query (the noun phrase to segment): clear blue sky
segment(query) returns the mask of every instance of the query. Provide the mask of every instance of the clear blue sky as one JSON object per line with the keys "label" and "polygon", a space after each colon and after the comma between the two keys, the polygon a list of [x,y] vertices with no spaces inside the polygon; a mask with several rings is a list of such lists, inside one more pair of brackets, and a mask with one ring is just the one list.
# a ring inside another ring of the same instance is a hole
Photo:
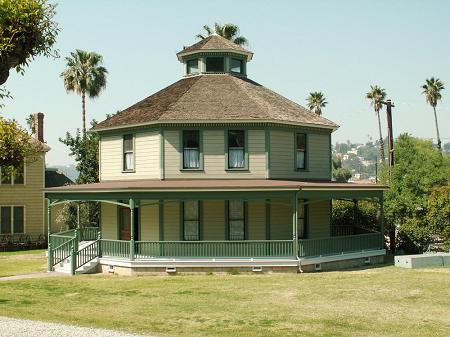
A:
{"label": "clear blue sky", "polygon": [[74,94],[66,94],[59,76],[65,65],[64,57],[77,48],[98,52],[103,55],[109,74],[107,87],[99,99],[87,101],[88,119],[102,120],[106,114],[123,109],[179,79],[183,68],[174,55],[184,46],[196,42],[195,36],[204,24],[232,22],[240,26],[242,34],[250,40],[250,49],[256,54],[247,69],[250,78],[303,105],[310,91],[319,90],[324,92],[329,102],[323,115],[342,126],[333,135],[333,142],[350,140],[365,142],[369,135],[376,138],[377,134],[376,118],[364,96],[371,84],[377,84],[385,88],[396,105],[394,112],[394,133],[407,132],[423,138],[436,137],[431,108],[426,105],[420,86],[428,76],[438,76],[448,86],[438,110],[441,134],[444,143],[450,140],[450,1],[226,1],[59,1],[56,20],[60,23],[62,30],[58,38],[57,47],[63,57],[56,60],[39,58],[31,63],[24,76],[13,73],[5,86],[13,93],[14,100],[7,102],[2,114],[15,118],[24,125],[26,116],[34,112],[45,112],[45,136],[52,149],[47,156],[47,165],[73,163],[65,146],[58,142],[58,138],[81,127],[81,99]]}

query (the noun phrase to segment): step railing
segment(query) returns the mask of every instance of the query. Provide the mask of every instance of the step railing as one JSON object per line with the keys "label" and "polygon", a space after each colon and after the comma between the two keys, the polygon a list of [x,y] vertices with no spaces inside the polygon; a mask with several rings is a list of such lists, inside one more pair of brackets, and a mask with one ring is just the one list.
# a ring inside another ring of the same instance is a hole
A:
{"label": "step railing", "polygon": [[359,252],[367,250],[382,249],[381,240],[381,233],[361,234],[357,235],[341,236],[312,239],[305,239],[299,240],[299,257],[310,257],[319,256],[340,254],[344,253]]}
{"label": "step railing", "polygon": [[48,253],[49,255],[49,261],[51,261],[51,269],[56,265],[63,261],[67,259],[71,256],[74,245],[75,246],[76,242],[76,238],[71,238],[70,240],[66,241],[59,245],[54,248],[50,248]]}
{"label": "step railing", "polygon": [[99,240],[90,243],[86,246],[76,252],[76,261],[75,270],[72,272],[74,273],[76,269],[77,269],[83,266],[91,261],[95,259],[99,256]]}

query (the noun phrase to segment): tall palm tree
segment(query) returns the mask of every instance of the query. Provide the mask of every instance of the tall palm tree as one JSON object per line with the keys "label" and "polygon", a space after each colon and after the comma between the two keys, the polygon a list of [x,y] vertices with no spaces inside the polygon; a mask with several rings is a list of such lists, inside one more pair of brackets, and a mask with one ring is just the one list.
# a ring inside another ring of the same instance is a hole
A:
{"label": "tall palm tree", "polygon": [[379,113],[383,106],[381,102],[386,98],[386,90],[376,85],[374,86],[371,85],[370,90],[365,97],[371,101],[371,106],[373,107],[378,119],[379,134],[380,150],[380,156],[383,163],[385,163],[384,143],[381,126],[380,115]]}
{"label": "tall palm tree", "polygon": [[324,94],[321,92],[311,92],[308,98],[307,99],[308,108],[313,111],[318,115],[322,115],[322,108],[324,108],[328,103],[325,98]]}
{"label": "tall palm tree", "polygon": [[248,40],[244,37],[240,35],[240,31],[238,26],[230,23],[224,24],[223,25],[216,22],[213,28],[209,27],[208,25],[204,25],[203,28],[206,34],[197,34],[196,37],[200,39],[204,39],[209,36],[215,34],[225,38],[231,41],[240,46],[248,45]]}
{"label": "tall palm tree", "polygon": [[430,79],[426,79],[426,83],[421,88],[425,90],[422,93],[426,95],[426,100],[433,108],[437,137],[437,141],[438,149],[441,150],[441,141],[439,131],[436,111],[436,107],[439,100],[441,100],[441,91],[444,90],[444,83],[437,78],[431,77]]}
{"label": "tall palm tree", "polygon": [[102,56],[94,52],[89,52],[77,49],[75,52],[71,52],[70,56],[65,58],[67,62],[66,69],[61,73],[60,77],[64,79],[64,85],[67,92],[74,92],[82,96],[82,127],[83,137],[86,137],[86,103],[85,99],[87,94],[89,98],[94,98],[99,96],[101,91],[106,87],[106,76],[108,72],[106,68],[102,66],[103,60]]}

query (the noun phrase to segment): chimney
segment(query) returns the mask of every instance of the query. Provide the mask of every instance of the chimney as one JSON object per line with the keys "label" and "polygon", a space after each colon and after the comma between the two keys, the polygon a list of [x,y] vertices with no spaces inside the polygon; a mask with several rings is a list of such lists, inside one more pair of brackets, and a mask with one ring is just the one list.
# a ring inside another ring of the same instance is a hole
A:
{"label": "chimney", "polygon": [[34,114],[34,131],[35,139],[43,143],[44,143],[44,114],[39,112]]}

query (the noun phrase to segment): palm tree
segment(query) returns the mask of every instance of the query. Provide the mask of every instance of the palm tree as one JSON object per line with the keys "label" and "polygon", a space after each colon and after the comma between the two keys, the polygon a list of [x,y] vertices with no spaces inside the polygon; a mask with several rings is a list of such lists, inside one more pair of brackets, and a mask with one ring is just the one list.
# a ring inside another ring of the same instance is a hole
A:
{"label": "palm tree", "polygon": [[438,149],[441,150],[441,141],[439,133],[438,123],[437,119],[436,108],[438,102],[442,97],[440,92],[444,89],[444,83],[437,78],[431,77],[430,79],[426,79],[426,83],[421,88],[425,90],[422,93],[426,95],[426,101],[433,107],[437,137],[437,141]]}
{"label": "palm tree", "polygon": [[75,52],[71,52],[70,56],[66,58],[67,64],[66,69],[59,75],[63,78],[65,88],[67,92],[75,92],[81,96],[82,100],[82,129],[83,137],[86,138],[86,105],[85,98],[87,93],[89,98],[93,98],[98,97],[100,93],[106,86],[106,75],[108,72],[106,68],[102,66],[103,60],[102,56],[94,52],[89,52],[77,49]]}
{"label": "palm tree", "polygon": [[308,108],[313,111],[318,115],[322,115],[322,108],[324,108],[328,103],[325,98],[325,97],[322,92],[311,92],[308,98],[307,97]]}
{"label": "palm tree", "polygon": [[385,163],[384,143],[381,126],[380,115],[379,113],[382,108],[382,102],[386,96],[386,90],[376,85],[374,86],[371,85],[370,90],[366,95],[366,98],[370,100],[378,119],[379,134],[380,150],[380,157],[383,163]]}
{"label": "palm tree", "polygon": [[240,33],[238,26],[230,23],[226,24],[220,24],[216,22],[213,29],[207,25],[204,25],[203,28],[207,34],[197,34],[196,37],[200,39],[204,39],[209,36],[215,34],[225,38],[231,41],[240,46],[248,45],[248,40],[244,37],[239,35]]}

